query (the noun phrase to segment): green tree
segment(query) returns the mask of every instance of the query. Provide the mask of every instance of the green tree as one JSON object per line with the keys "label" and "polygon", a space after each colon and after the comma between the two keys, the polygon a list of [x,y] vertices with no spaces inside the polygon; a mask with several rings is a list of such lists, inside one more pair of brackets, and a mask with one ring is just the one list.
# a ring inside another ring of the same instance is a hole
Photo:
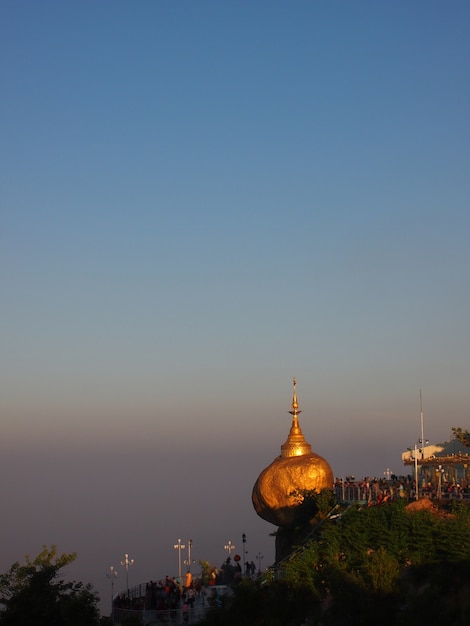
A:
{"label": "green tree", "polygon": [[298,523],[307,523],[314,524],[326,518],[336,504],[336,498],[334,493],[331,489],[325,488],[318,492],[315,490],[308,490],[304,489],[292,491],[290,494],[298,504],[297,513]]}
{"label": "green tree", "polygon": [[237,587],[225,605],[207,614],[200,626],[304,626],[354,626],[379,623],[383,626],[403,626],[411,624],[450,624],[460,626],[470,624],[470,511],[465,502],[456,503],[450,512],[409,509],[400,501],[372,507],[350,506],[332,520],[326,519],[315,526],[315,532],[309,533],[311,525],[307,523],[308,540],[281,562],[271,576],[263,576],[255,581],[245,580]]}
{"label": "green tree", "polygon": [[211,579],[211,575],[215,568],[209,561],[207,561],[199,560],[199,564],[201,569],[201,581],[203,585],[207,586],[209,583]]}
{"label": "green tree", "polygon": [[382,546],[376,551],[372,552],[366,562],[364,567],[366,580],[368,584],[368,588],[374,593],[388,594],[393,592],[398,582],[398,578],[400,570],[399,564],[396,558]]}
{"label": "green tree", "polygon": [[0,614],[0,626],[99,626],[98,596],[91,586],[78,582],[68,582],[58,579],[59,570],[75,560],[76,553],[58,555],[55,545],[48,548],[44,545],[42,550],[33,561],[26,555],[24,566],[17,562],[13,564],[8,572],[0,576],[0,606],[4,607]]}
{"label": "green tree", "polygon": [[470,431],[466,430],[464,430],[460,427],[452,427],[452,431],[456,439],[457,439],[463,443],[466,447],[470,447]]}

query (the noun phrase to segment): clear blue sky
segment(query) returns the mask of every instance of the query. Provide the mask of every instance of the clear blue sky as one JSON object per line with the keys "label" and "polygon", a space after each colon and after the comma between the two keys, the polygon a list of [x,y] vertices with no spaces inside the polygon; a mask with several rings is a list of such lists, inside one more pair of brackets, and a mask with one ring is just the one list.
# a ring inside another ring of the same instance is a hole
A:
{"label": "clear blue sky", "polygon": [[423,390],[425,435],[435,443],[450,437],[452,426],[469,427],[470,359],[470,157],[470,5],[465,2],[175,2],[3,1],[0,8],[2,123],[0,155],[2,329],[1,334],[1,463],[10,510],[4,523],[1,571],[48,542],[79,553],[77,573],[107,592],[105,572],[128,552],[135,558],[134,583],[166,574],[176,565],[173,542],[193,536],[195,557],[222,562],[224,543],[247,533],[252,558],[261,549],[267,566],[274,556],[272,526],[257,518],[251,506],[251,488],[261,470],[278,454],[290,426],[291,378],[297,376],[302,428],[313,449],[329,460],[335,475],[381,475],[388,468],[401,473],[401,452],[419,438],[419,388]]}

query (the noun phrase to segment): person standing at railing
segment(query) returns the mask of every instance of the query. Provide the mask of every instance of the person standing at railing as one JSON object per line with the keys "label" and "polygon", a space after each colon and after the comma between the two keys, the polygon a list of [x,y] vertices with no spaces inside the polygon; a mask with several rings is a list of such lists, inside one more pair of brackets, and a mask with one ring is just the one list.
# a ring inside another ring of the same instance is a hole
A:
{"label": "person standing at railing", "polygon": [[195,592],[193,584],[191,582],[191,584],[187,590],[187,602],[192,610],[193,607],[194,609],[195,596]]}

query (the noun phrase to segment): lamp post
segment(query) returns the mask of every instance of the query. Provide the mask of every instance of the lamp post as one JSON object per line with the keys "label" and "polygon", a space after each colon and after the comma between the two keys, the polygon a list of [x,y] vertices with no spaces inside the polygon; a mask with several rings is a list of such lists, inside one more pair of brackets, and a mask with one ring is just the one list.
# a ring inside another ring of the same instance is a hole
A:
{"label": "lamp post", "polygon": [[417,450],[417,445],[415,442],[414,449],[414,457],[415,477],[416,488],[415,491],[415,499],[418,500],[419,498],[419,486],[418,465],[418,460],[417,456],[418,448]]}
{"label": "lamp post", "polygon": [[256,558],[258,562],[258,571],[260,574],[261,570],[261,561],[264,557],[263,556],[259,551],[256,557]]}
{"label": "lamp post", "polygon": [[106,575],[109,580],[110,578],[111,584],[111,623],[114,623],[114,579],[118,576],[118,572],[115,570],[114,566],[110,566],[109,571]]}
{"label": "lamp post", "polygon": [[181,551],[186,548],[184,547],[186,546],[181,543],[181,541],[180,537],[177,541],[177,544],[174,544],[174,550],[175,548],[178,552],[178,576],[180,580],[181,578]]}
{"label": "lamp post", "polygon": [[423,459],[425,458],[424,453],[424,448],[429,444],[429,440],[425,439],[426,440],[420,439],[419,439],[418,443],[420,444],[420,448],[421,458]]}
{"label": "lamp post", "polygon": [[192,541],[190,538],[188,541],[188,555],[187,560],[184,560],[184,563],[187,567],[187,572],[190,572],[191,564],[191,553]]}
{"label": "lamp post", "polygon": [[245,574],[246,564],[246,535],[244,532],[242,535],[242,546],[243,566],[243,575]]}
{"label": "lamp post", "polygon": [[[424,446],[430,442],[427,440],[419,439],[417,443],[414,444],[414,451],[413,455],[415,475],[416,491],[415,499],[418,500],[419,498],[419,480],[418,459],[418,451],[421,455],[421,460],[425,459],[424,458]],[[420,448],[418,448],[418,443],[420,444]],[[410,447],[407,449],[411,451]]]}
{"label": "lamp post", "polygon": [[227,550],[228,556],[228,558],[230,558],[231,552],[235,549],[235,545],[233,545],[230,539],[224,547],[225,550]]}
{"label": "lamp post", "polygon": [[444,471],[445,473],[444,467],[443,469],[441,465],[439,465],[437,470],[436,471],[438,474],[438,483],[437,498],[441,500],[442,494],[442,478]]}
{"label": "lamp post", "polygon": [[420,416],[421,432],[421,436],[420,443],[422,444],[421,455],[422,460],[424,457],[424,427],[424,422],[422,404],[422,392],[420,388]]}
{"label": "lamp post", "polygon": [[126,572],[126,579],[127,595],[129,599],[129,584],[128,573],[129,567],[133,565],[134,563],[134,559],[129,559],[129,555],[125,553],[124,558],[125,556],[124,560],[120,562],[121,566],[125,566]]}

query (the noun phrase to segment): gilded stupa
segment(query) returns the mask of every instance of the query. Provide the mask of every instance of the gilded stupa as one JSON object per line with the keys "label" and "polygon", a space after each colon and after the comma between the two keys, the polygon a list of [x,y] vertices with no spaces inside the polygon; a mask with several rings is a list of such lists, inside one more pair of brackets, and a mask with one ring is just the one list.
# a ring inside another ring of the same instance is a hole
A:
{"label": "gilded stupa", "polygon": [[265,520],[281,527],[288,527],[296,524],[299,520],[300,509],[303,499],[302,493],[306,491],[314,491],[319,493],[323,488],[333,488],[333,473],[329,464],[324,458],[312,451],[311,445],[306,441],[299,424],[299,416],[300,412],[296,391],[296,379],[294,378],[292,408],[289,412],[292,416],[292,424],[286,441],[281,447],[281,454],[266,468],[260,474],[253,488],[252,497],[253,505],[258,515]]}

